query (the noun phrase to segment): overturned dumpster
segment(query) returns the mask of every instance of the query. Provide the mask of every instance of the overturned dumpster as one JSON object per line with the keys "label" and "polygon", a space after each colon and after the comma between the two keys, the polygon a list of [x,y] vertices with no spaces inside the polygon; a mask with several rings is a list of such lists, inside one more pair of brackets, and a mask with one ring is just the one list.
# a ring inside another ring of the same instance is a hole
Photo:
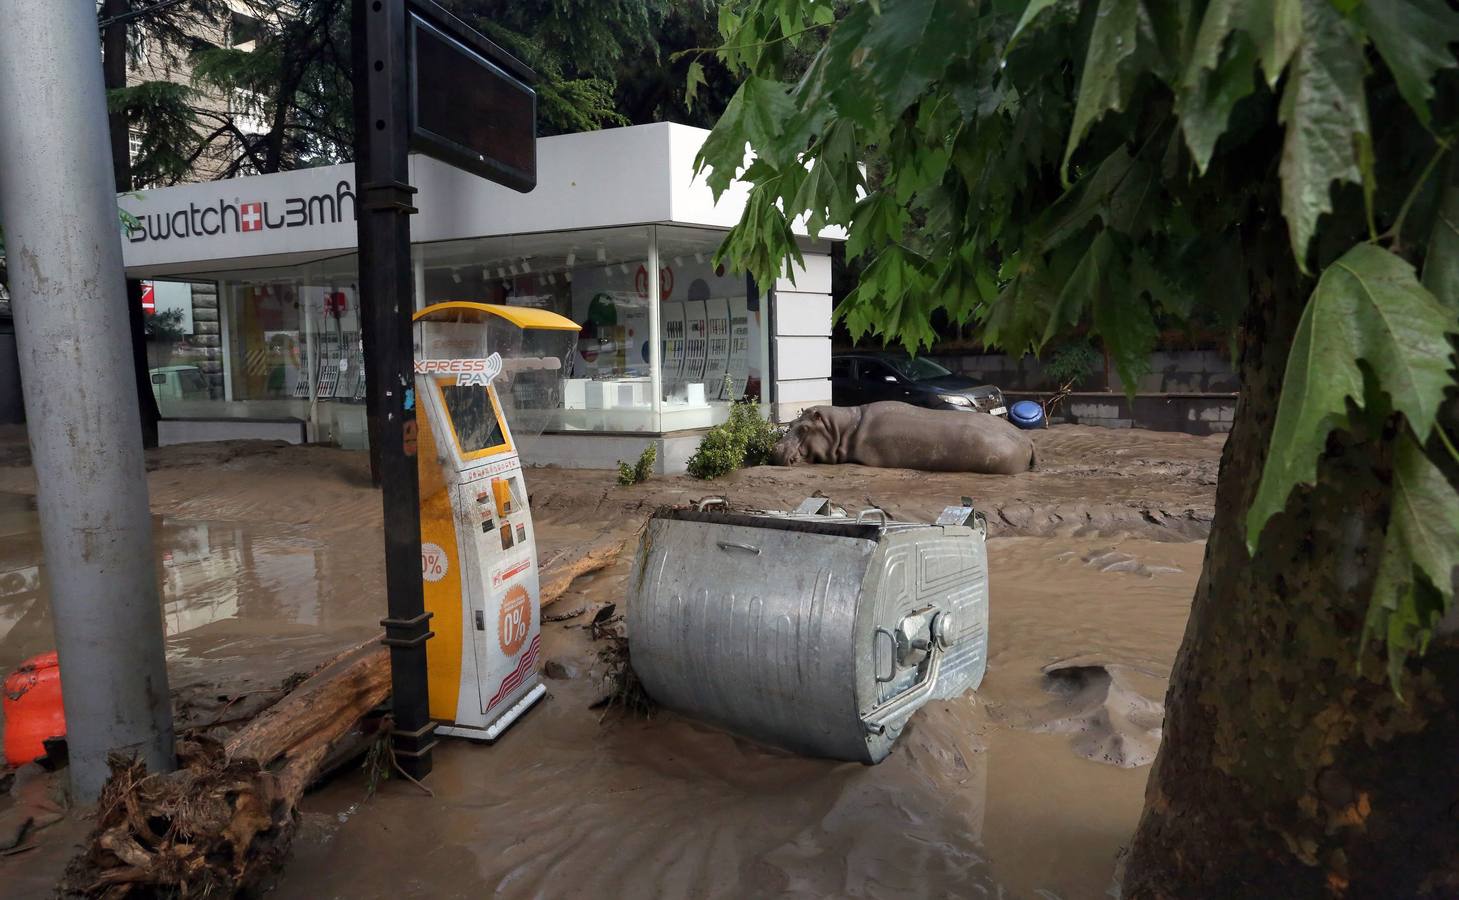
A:
{"label": "overturned dumpster", "polygon": [[647,691],[659,704],[743,735],[804,754],[876,764],[888,754],[911,714],[931,699],[949,699],[979,686],[986,667],[988,607],[986,521],[966,499],[930,525],[890,521],[882,510],[869,510],[851,518],[817,497],[790,513],[738,512],[718,501],[656,511],[644,533],[629,586],[628,623],[633,668]]}

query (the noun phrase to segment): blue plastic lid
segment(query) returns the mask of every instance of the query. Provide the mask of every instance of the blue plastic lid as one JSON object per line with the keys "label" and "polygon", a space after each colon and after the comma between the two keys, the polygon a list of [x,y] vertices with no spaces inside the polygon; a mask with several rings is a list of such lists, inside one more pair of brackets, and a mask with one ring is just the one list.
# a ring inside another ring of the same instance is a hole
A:
{"label": "blue plastic lid", "polygon": [[1027,421],[1036,421],[1042,417],[1042,409],[1037,402],[1026,400],[1014,402],[1010,409],[1010,416]]}

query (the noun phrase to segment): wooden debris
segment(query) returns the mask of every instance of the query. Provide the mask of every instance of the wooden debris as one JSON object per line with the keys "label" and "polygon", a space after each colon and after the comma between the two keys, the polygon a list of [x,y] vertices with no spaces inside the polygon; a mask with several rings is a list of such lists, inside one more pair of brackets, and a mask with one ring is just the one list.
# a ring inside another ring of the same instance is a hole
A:
{"label": "wooden debris", "polygon": [[622,616],[616,614],[616,604],[608,604],[598,610],[589,628],[592,638],[602,643],[597,654],[603,669],[601,682],[605,693],[602,697],[590,705],[589,709],[602,709],[601,721],[616,707],[632,717],[651,718],[658,706],[648,695],[631,664],[628,639],[625,630]]}
{"label": "wooden debris", "polygon": [[345,741],[365,742],[358,724],[387,698],[390,686],[388,650],[374,638],[331,660],[224,743],[199,734],[178,741],[179,770],[165,775],[151,775],[139,761],[114,755],[111,774],[98,803],[96,825],[81,854],[73,860],[60,886],[62,896],[114,898],[150,896],[230,896],[259,885],[277,870],[288,851],[297,824],[296,806],[307,786],[317,778],[327,758],[336,757]]}
{"label": "wooden debris", "polygon": [[615,563],[627,545],[629,537],[610,537],[591,545],[580,554],[542,571],[540,578],[541,588],[541,606],[545,607],[565,594],[577,578],[607,568]]}

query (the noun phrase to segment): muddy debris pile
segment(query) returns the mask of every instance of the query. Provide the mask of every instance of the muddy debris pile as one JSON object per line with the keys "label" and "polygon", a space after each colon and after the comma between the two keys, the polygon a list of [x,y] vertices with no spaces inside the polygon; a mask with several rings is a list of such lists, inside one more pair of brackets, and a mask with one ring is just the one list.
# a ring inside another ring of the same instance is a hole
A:
{"label": "muddy debris pile", "polygon": [[372,741],[383,738],[385,724],[372,714],[388,697],[390,680],[387,648],[374,639],[336,657],[223,742],[201,734],[185,735],[178,745],[178,770],[164,775],[149,773],[141,762],[116,755],[110,759],[111,773],[98,803],[96,825],[59,886],[66,897],[227,896],[260,886],[275,875],[288,854],[298,821],[295,811],[304,791],[334,761],[356,757]]}

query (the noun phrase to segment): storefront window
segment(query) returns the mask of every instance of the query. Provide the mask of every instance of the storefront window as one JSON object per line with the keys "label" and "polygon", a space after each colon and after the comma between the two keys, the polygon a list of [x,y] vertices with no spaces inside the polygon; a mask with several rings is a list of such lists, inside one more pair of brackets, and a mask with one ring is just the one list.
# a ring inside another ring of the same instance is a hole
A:
{"label": "storefront window", "polygon": [[[583,325],[576,342],[559,367],[517,374],[502,399],[534,418],[534,425],[549,431],[591,430],[617,432],[659,431],[650,367],[651,327],[646,277],[651,231],[644,226],[573,232],[488,238],[430,244],[416,249],[422,256],[423,306],[454,299],[547,308]],[[541,336],[546,345],[557,346],[556,336]],[[520,339],[529,342],[538,339],[528,331]]]}
{"label": "storefront window", "polygon": [[174,419],[296,420],[307,423],[308,438],[352,448],[365,448],[364,371],[360,331],[355,256],[351,254],[300,266],[208,273],[208,280],[185,284],[157,281],[147,296],[150,376],[162,416]]}
{"label": "storefront window", "polygon": [[704,427],[724,420],[731,402],[742,400],[762,401],[762,385],[765,377],[766,335],[759,298],[746,277],[713,263],[713,256],[724,236],[720,232],[672,226],[657,226],[662,357],[663,431]]}
{"label": "storefront window", "polygon": [[[533,383],[543,398],[528,401],[521,396],[528,384],[519,380],[511,393],[518,404],[549,410],[543,427],[550,431],[663,432],[708,427],[725,419],[730,401],[741,399],[761,400],[767,349],[759,299],[743,275],[729,273],[711,262],[724,233],[703,229],[655,226],[488,238],[433,244],[417,248],[421,261],[422,306],[451,299],[546,307],[583,325],[575,349],[550,376],[544,370]],[[656,397],[652,357],[654,312],[658,312],[661,367]],[[649,261],[655,240],[658,246],[657,309],[652,309]]]}
{"label": "storefront window", "polygon": [[[417,308],[451,300],[540,307],[562,314],[583,327],[565,353],[560,331],[538,335],[505,327],[491,339],[513,343],[502,354],[540,362],[503,373],[498,389],[507,422],[524,432],[666,432],[704,428],[724,420],[734,400],[762,401],[769,353],[761,300],[747,278],[712,263],[723,232],[673,226],[632,227],[484,238],[419,245],[413,248]],[[355,448],[366,447],[365,383],[354,253],[300,266],[212,273],[207,283],[178,286],[193,291],[183,335],[155,341],[152,373],[164,417],[295,419],[309,423],[309,438]],[[655,342],[662,364],[653,371]],[[657,256],[656,278],[648,260]]]}
{"label": "storefront window", "polygon": [[162,416],[175,417],[208,406],[210,401],[221,396],[221,353],[219,349],[216,289],[212,284],[157,281],[143,281],[140,300],[146,337],[149,373],[153,393]]}

